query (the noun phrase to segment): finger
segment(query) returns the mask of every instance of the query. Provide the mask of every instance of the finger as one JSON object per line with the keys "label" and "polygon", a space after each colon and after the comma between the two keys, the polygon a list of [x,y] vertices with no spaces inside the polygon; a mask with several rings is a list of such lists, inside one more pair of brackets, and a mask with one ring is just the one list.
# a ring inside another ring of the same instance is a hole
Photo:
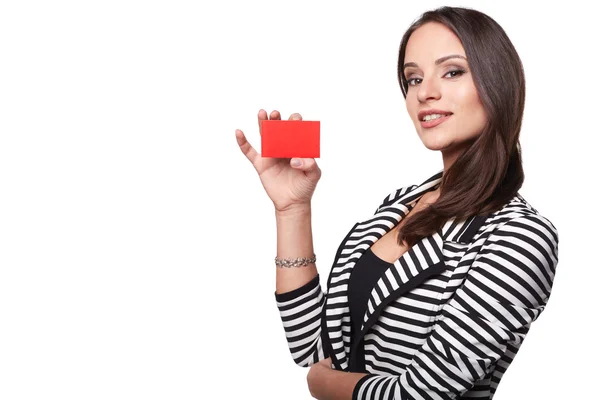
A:
{"label": "finger", "polygon": [[317,178],[321,176],[321,171],[316,162],[315,158],[293,158],[289,161],[292,168],[303,171],[308,177],[312,177]]}
{"label": "finger", "polygon": [[289,120],[302,120],[302,116],[298,113],[293,113],[293,115],[292,113],[288,119]]}
{"label": "finger", "polygon": [[267,113],[264,109],[260,109],[258,113],[258,122],[259,132],[261,129],[261,121],[264,120],[268,119]]}
{"label": "finger", "polygon": [[258,120],[259,132],[262,137],[262,126],[261,124],[263,120],[271,119],[272,120],[280,120],[281,118],[280,112],[276,110],[272,111],[269,117],[267,117],[267,113],[264,109],[260,109],[258,115]]}
{"label": "finger", "polygon": [[247,140],[242,130],[236,129],[235,133],[237,142],[243,154],[248,158],[250,162],[254,165],[256,159],[260,156]]}
{"label": "finger", "polygon": [[273,110],[270,115],[270,119],[273,120],[281,120],[281,115],[279,111],[275,110]]}
{"label": "finger", "polygon": [[330,358],[326,358],[328,359],[321,360],[320,363],[329,368],[331,368],[332,364],[332,362]]}

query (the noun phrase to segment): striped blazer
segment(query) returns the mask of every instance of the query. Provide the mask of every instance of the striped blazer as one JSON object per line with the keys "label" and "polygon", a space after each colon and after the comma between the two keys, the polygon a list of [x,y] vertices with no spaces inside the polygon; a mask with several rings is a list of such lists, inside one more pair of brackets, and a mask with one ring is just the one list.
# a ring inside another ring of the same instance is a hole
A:
{"label": "striped blazer", "polygon": [[[359,338],[364,338],[366,376],[354,388],[353,399],[445,399],[468,398],[491,399],[503,375],[519,349],[532,322],[538,318],[548,301],[558,260],[558,233],[553,224],[530,205],[521,195],[517,194],[501,209],[487,216],[474,216],[462,221],[449,220],[435,233],[419,241],[390,266],[371,291]],[[348,283],[353,267],[364,252],[402,220],[424,193],[439,187],[443,170],[419,184],[401,188],[387,196],[369,219],[355,224],[339,245],[327,283],[326,296],[322,290],[318,277],[298,289],[275,296],[291,355],[298,365],[306,367],[331,356],[333,369],[352,372],[351,324],[348,297]]]}

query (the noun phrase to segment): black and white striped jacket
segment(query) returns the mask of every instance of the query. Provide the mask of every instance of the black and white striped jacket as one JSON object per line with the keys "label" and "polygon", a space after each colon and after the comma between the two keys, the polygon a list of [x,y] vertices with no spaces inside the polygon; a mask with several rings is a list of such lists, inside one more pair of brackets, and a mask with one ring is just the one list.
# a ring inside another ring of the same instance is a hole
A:
{"label": "black and white striped jacket", "polygon": [[[463,221],[448,220],[438,232],[421,240],[406,252],[384,274],[371,292],[361,331],[364,338],[366,376],[359,381],[354,390],[353,399],[444,399],[467,398],[491,399],[504,373],[518,351],[532,322],[538,318],[548,301],[558,260],[558,232],[553,225],[518,194],[500,210],[488,216],[475,216]],[[275,295],[292,357],[298,365],[306,367],[331,356],[334,370],[350,371],[350,355],[355,353],[350,347],[350,313],[347,293],[349,278],[355,263],[370,246],[401,221],[423,194],[438,187],[444,171],[440,171],[421,184],[402,188],[388,195],[370,219],[355,224],[339,246],[327,284],[327,296],[321,289],[318,276],[311,282],[291,292]]]}

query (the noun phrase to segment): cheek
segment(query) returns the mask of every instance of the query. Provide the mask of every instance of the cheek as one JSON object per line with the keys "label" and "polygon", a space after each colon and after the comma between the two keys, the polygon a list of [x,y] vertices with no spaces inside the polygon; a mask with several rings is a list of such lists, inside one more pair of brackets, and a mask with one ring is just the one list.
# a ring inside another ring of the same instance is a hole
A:
{"label": "cheek", "polygon": [[408,94],[405,101],[406,105],[407,113],[408,111],[409,116],[413,121],[416,120],[416,116],[418,105],[418,103],[414,95]]}
{"label": "cheek", "polygon": [[476,92],[468,96],[468,101],[465,102],[467,105],[471,115],[473,116],[473,122],[478,125],[483,125],[487,119],[485,110],[481,102],[479,97]]}
{"label": "cheek", "polygon": [[485,111],[476,90],[474,86],[469,86],[460,87],[454,94],[453,103],[457,110],[460,110],[462,115],[474,117],[478,121],[482,115],[485,119]]}
{"label": "cheek", "polygon": [[457,89],[454,94],[454,102],[458,109],[460,109],[463,111],[468,111],[472,112],[474,109],[474,107],[478,107],[479,99],[474,87],[471,87],[470,85],[466,85],[458,88]]}
{"label": "cheek", "polygon": [[487,120],[486,112],[481,102],[477,93],[470,93],[469,95],[464,97],[464,101],[462,103],[463,111],[463,115],[468,116],[469,120],[467,124],[471,128],[467,129],[471,132],[471,135],[480,133],[484,127]]}

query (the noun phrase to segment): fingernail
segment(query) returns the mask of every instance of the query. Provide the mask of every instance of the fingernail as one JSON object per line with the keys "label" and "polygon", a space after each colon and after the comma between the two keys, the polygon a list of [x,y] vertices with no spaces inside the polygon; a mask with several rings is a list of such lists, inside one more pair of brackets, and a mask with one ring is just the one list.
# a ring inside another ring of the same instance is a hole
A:
{"label": "fingernail", "polygon": [[294,167],[299,167],[303,164],[302,163],[300,160],[296,159],[293,159],[295,160],[292,160],[291,165]]}

